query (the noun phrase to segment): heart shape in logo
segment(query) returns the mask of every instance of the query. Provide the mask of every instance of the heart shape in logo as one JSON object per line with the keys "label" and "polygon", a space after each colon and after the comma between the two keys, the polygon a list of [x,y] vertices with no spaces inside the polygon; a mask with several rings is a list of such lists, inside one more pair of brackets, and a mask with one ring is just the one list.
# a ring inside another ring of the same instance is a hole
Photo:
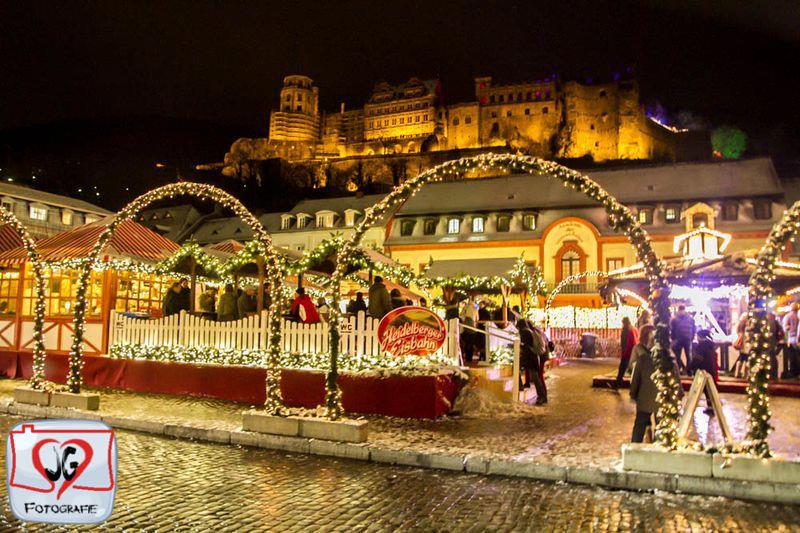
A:
{"label": "heart shape in logo", "polygon": [[[32,451],[32,459],[34,467],[37,471],[50,485],[48,492],[52,491],[59,479],[64,479],[57,493],[57,499],[77,480],[90,464],[93,456],[93,451],[90,445],[82,439],[71,439],[62,443],[54,439],[45,439],[36,443]],[[49,449],[56,451],[56,470],[52,470],[44,466],[40,455],[43,447],[48,444],[53,444]],[[76,447],[80,448],[84,454],[83,460],[79,462],[70,460],[66,465],[69,456],[75,453]]]}

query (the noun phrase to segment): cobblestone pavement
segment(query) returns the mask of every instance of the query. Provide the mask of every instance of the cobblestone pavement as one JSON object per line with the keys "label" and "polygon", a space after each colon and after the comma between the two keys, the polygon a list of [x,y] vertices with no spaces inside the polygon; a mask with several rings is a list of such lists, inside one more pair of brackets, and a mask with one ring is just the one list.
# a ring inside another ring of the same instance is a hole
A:
{"label": "cobblestone pavement", "polygon": [[[119,473],[116,509],[103,529],[122,531],[465,531],[765,531],[797,531],[800,526],[800,507],[745,502],[718,498],[665,494],[638,494],[589,487],[381,465],[171,439],[118,430]],[[59,527],[20,524],[11,514],[3,490],[0,529],[7,531],[67,530]],[[21,419],[0,416],[2,434]]]}
{"label": "cobblestone pavement", "polygon": [[[616,465],[620,460],[620,445],[629,440],[635,411],[626,390],[591,389],[592,376],[615,369],[612,361],[584,361],[568,362],[548,373],[549,402],[546,406],[481,405],[481,409],[468,411],[465,415],[434,420],[416,420],[370,416],[370,442],[389,448],[477,454],[488,456],[534,460],[568,466],[576,465],[606,467]],[[135,393],[104,389],[101,408],[105,414],[117,414],[172,422],[193,421],[224,429],[234,429],[241,426],[241,412],[247,407],[240,404],[209,399]],[[800,399],[780,397],[771,400],[775,430],[770,437],[772,448],[779,456],[800,458]],[[724,410],[734,436],[743,437],[746,432],[745,395],[722,394]],[[695,421],[701,440],[718,442],[722,440],[717,421],[697,409]],[[9,395],[19,381],[0,379],[0,395]]]}

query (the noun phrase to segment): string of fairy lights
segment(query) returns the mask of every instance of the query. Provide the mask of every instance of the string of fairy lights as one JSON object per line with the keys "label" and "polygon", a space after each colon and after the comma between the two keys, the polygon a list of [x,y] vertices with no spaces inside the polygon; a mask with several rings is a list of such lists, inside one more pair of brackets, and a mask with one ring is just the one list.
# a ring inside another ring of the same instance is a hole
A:
{"label": "string of fairy lights", "polygon": [[768,311],[768,302],[773,296],[774,269],[778,265],[788,243],[794,239],[800,229],[800,202],[796,202],[792,207],[785,212],[780,222],[774,226],[756,259],[756,266],[749,280],[749,300],[744,342],[744,346],[750,348],[748,359],[749,372],[747,389],[748,417],[748,450],[759,457],[770,457],[771,453],[767,439],[772,429],[770,422],[772,416],[768,393],[768,385],[770,370],[770,351],[775,339],[775,317]]}
{"label": "string of fairy lights", "polygon": [[[78,281],[73,323],[73,340],[69,356],[67,383],[70,392],[79,393],[82,382],[83,352],[83,343],[86,309],[88,304],[86,295],[93,266],[121,223],[127,220],[133,220],[144,209],[155,202],[180,196],[191,196],[203,201],[212,201],[231,211],[250,227],[255,245],[266,259],[266,277],[271,283],[274,290],[279,293],[282,289],[282,278],[280,260],[269,235],[257,218],[237,199],[221,189],[206,184],[187,182],[179,182],[156,188],[138,197],[123,208],[106,226],[94,244],[88,256],[76,262],[80,272]],[[280,375],[277,365],[280,350],[281,328],[280,298],[272,298],[270,313],[270,340],[266,368],[266,393],[265,410],[272,414],[281,414],[284,409],[280,391]]]}
{"label": "string of fairy lights", "polygon": [[46,305],[45,294],[45,279],[39,254],[35,242],[23,224],[10,212],[4,207],[0,205],[0,223],[12,229],[22,242],[34,276],[36,299],[33,314],[33,329],[32,333],[33,343],[31,389],[42,390],[48,386],[45,377],[45,360],[46,354],[43,336],[43,329]]}
{"label": "string of fairy lights", "polygon": [[[586,176],[553,162],[518,154],[483,154],[478,156],[449,161],[421,173],[416,177],[398,186],[379,202],[366,210],[365,215],[357,224],[350,238],[343,245],[339,255],[347,257],[357,248],[367,230],[403,202],[417,193],[425,184],[461,176],[468,172],[477,171],[499,170],[511,173],[531,174],[551,176],[562,181],[563,185],[583,193],[595,200],[605,208],[612,228],[626,234],[644,268],[650,284],[650,299],[655,318],[655,344],[653,349],[658,368],[654,374],[658,390],[657,400],[658,404],[656,438],[661,444],[669,449],[677,448],[677,431],[680,412],[680,385],[672,372],[672,360],[669,347],[669,286],[663,271],[663,266],[653,250],[649,237],[627,207],[620,203],[597,183]],[[342,264],[338,264],[331,278],[332,295],[334,302],[330,319],[331,364],[326,381],[326,414],[333,419],[342,415],[340,392],[337,386],[339,329],[340,315],[338,309],[339,288],[346,271]]]}

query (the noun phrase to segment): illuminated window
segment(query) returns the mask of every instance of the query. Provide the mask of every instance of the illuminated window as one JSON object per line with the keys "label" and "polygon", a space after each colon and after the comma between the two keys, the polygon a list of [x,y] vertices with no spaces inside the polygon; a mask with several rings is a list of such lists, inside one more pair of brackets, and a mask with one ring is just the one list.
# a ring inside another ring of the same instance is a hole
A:
{"label": "illuminated window", "polygon": [[448,220],[448,234],[458,234],[460,230],[460,219],[456,218],[452,218]]}
{"label": "illuminated window", "polygon": [[61,221],[63,225],[72,225],[73,221],[73,212],[68,210],[63,210],[61,214]]}
{"label": "illuminated window", "polygon": [[619,269],[624,267],[624,258],[608,258],[606,261],[606,271],[608,272]]}
{"label": "illuminated window", "polygon": [[[78,270],[60,269],[47,269],[43,270],[46,286],[46,316],[72,316],[74,309],[74,304],[76,297],[79,274]],[[87,315],[97,316],[101,314],[102,300],[102,272],[92,272],[89,287],[87,291]],[[26,263],[23,285],[22,316],[32,316],[35,303],[34,279],[30,264]]]}
{"label": "illuminated window", "polygon": [[436,228],[438,224],[438,220],[434,219],[427,219],[424,221],[423,232],[426,235],[434,235],[436,232]]}
{"label": "illuminated window", "polygon": [[418,115],[416,115],[415,120],[415,122],[420,122],[420,116]]}
{"label": "illuminated window", "polygon": [[497,219],[497,232],[508,232],[510,228],[510,223],[511,217],[507,215],[500,215]]}
{"label": "illuminated window", "polygon": [[652,208],[640,208],[637,213],[637,219],[640,224],[647,225],[652,224],[653,218],[653,212]]}
{"label": "illuminated window", "polygon": [[19,270],[4,270],[0,272],[0,315],[17,315],[17,299],[19,287]]}
{"label": "illuminated window", "polygon": [[772,204],[770,200],[755,200],[753,202],[754,218],[760,220],[766,220],[772,218]]}
{"label": "illuminated window", "polygon": [[532,231],[536,229],[536,214],[525,214],[523,217],[523,229],[527,231]]}
{"label": "illuminated window", "polygon": [[405,220],[401,222],[401,236],[410,236],[413,234],[413,230],[415,225],[415,221],[411,220]]}
{"label": "illuminated window", "polygon": [[96,222],[100,219],[96,216],[88,214],[86,214],[85,217],[85,223],[88,224]]}
{"label": "illuminated window", "polygon": [[426,113],[423,118],[424,121],[427,121],[428,120],[428,116]]}
{"label": "illuminated window", "polygon": [[10,200],[3,200],[2,203],[2,207],[7,211],[11,213],[15,212],[14,211],[14,205],[12,201]]}
{"label": "illuminated window", "polygon": [[472,221],[472,232],[475,233],[483,233],[484,231],[484,218],[482,217],[475,217]]}
{"label": "illuminated window", "polygon": [[115,303],[115,310],[119,312],[149,312],[153,310],[162,310],[162,304],[164,297],[175,279],[156,275],[121,271],[117,271],[117,279]]}
{"label": "illuminated window", "polygon": [[29,211],[29,217],[34,220],[47,221],[47,209],[44,207],[31,205]]}
{"label": "illuminated window", "polygon": [[580,272],[580,256],[575,250],[569,250],[562,255],[561,262],[561,269],[562,279],[563,279],[576,274]]}
{"label": "illuminated window", "polygon": [[679,219],[679,208],[674,206],[670,206],[665,209],[665,219],[667,223],[676,223]]}
{"label": "illuminated window", "polygon": [[722,219],[725,221],[736,221],[738,218],[738,203],[734,202],[728,202],[722,205]]}
{"label": "illuminated window", "polygon": [[399,119],[400,121],[401,126],[403,124],[404,124],[405,119],[406,118],[402,117]]}

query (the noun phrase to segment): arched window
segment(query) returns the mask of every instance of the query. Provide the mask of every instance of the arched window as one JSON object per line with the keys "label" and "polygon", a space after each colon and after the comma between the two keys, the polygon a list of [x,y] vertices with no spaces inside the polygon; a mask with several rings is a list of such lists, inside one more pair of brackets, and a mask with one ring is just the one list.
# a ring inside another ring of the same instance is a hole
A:
{"label": "arched window", "polygon": [[569,277],[580,272],[580,268],[581,256],[574,250],[567,250],[561,257],[561,267],[562,279]]}

